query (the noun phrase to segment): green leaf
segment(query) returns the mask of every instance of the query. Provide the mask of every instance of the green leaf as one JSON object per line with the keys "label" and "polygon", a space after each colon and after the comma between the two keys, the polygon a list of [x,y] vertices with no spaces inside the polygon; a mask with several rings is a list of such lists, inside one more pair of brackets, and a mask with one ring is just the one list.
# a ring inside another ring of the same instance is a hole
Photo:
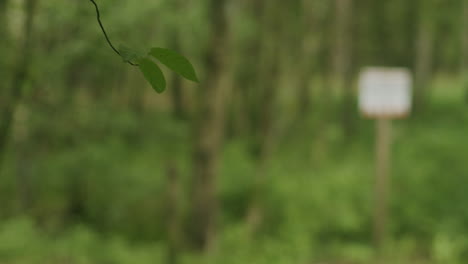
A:
{"label": "green leaf", "polygon": [[163,64],[175,72],[187,79],[198,83],[199,81],[194,68],[188,59],[174,51],[168,49],[160,48],[152,48],[149,54],[158,60]]}
{"label": "green leaf", "polygon": [[132,62],[137,61],[143,57],[145,56],[141,54],[141,52],[136,51],[123,45],[120,45],[119,48],[120,55],[124,61],[125,62]]}
{"label": "green leaf", "polygon": [[163,93],[166,88],[166,82],[163,74],[161,70],[154,62],[147,58],[143,58],[138,60],[139,65],[138,65],[146,80],[150,83],[157,93]]}

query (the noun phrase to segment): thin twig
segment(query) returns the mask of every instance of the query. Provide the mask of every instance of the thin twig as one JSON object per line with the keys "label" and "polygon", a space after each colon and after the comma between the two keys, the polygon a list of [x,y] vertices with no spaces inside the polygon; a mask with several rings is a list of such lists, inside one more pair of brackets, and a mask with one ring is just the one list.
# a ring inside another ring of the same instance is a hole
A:
{"label": "thin twig", "polygon": [[[120,56],[121,56],[121,53],[115,47],[112,43],[102,23],[101,19],[100,12],[99,8],[97,4],[94,0],[90,0],[93,4],[95,7],[97,18],[97,20],[102,31],[104,35],[107,42],[114,52]],[[133,66],[140,66],[137,64],[133,63],[129,61],[126,62]]]}

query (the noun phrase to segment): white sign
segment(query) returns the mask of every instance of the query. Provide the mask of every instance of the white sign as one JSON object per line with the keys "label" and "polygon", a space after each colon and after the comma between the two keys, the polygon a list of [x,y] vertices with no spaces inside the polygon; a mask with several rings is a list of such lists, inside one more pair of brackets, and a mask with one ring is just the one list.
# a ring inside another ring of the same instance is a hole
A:
{"label": "white sign", "polygon": [[361,72],[359,80],[359,106],[360,110],[365,116],[375,118],[399,118],[407,116],[411,112],[412,92],[411,93],[412,79],[411,74],[407,69],[401,68],[367,67]]}

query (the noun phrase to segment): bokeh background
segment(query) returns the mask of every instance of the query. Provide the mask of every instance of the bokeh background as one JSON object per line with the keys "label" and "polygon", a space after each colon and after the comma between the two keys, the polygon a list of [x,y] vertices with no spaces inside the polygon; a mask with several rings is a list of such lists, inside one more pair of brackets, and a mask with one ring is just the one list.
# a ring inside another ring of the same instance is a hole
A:
{"label": "bokeh background", "polygon": [[[137,68],[124,63],[108,46],[97,23],[94,7],[89,0],[0,0],[0,263],[12,264],[165,263],[279,263],[323,264],[412,263],[468,263],[468,144],[468,1],[464,0],[143,0],[96,0],[100,6],[103,22],[113,43],[141,49],[157,46],[178,50],[192,61],[202,81],[199,86],[166,72],[168,91],[161,95],[154,93]],[[414,110],[407,119],[393,121],[388,211],[381,241],[374,240],[375,210],[375,121],[362,118],[357,108],[357,77],[363,66],[396,66],[411,69],[414,80]]]}

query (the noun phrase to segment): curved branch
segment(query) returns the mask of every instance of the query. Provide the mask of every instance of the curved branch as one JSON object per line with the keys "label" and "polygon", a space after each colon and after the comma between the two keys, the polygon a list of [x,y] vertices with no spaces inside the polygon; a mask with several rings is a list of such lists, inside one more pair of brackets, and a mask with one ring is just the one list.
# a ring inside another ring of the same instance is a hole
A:
{"label": "curved branch", "polygon": [[[99,8],[95,0],[90,0],[95,7],[97,18],[97,20],[102,31],[107,42],[114,52],[120,56],[121,56],[121,53],[115,47],[112,43],[105,29],[101,20],[101,17]],[[133,63],[129,61],[126,62],[133,66],[138,66],[138,64]]]}

